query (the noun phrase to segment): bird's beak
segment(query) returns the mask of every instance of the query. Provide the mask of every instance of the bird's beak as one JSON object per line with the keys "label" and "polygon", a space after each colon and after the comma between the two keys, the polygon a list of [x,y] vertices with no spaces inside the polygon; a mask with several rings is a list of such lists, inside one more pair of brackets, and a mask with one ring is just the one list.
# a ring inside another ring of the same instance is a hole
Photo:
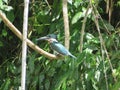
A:
{"label": "bird's beak", "polygon": [[35,40],[38,40],[36,41],[42,40],[46,40],[50,38],[46,36],[42,37],[39,38]]}

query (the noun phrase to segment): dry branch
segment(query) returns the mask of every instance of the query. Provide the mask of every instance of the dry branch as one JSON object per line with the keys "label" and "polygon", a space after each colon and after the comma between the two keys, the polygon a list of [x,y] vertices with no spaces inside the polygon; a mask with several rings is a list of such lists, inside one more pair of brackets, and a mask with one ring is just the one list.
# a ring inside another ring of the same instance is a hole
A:
{"label": "dry branch", "polygon": [[[113,75],[114,73],[114,69],[111,62],[108,52],[106,48],[105,43],[102,37],[102,36],[99,25],[98,18],[95,17],[98,17],[100,15],[98,11],[97,10],[94,5],[91,4],[91,8],[92,7],[94,11],[92,12],[95,19],[94,18],[94,22],[98,31],[100,41],[101,47],[101,52],[103,52],[102,48],[103,48],[107,57],[107,59],[111,69],[113,78],[114,78],[115,83],[117,80],[115,75]],[[105,54],[101,55],[104,56],[104,55]],[[104,61],[104,58],[103,59]],[[107,88],[107,90],[108,90],[108,89]]]}
{"label": "dry branch", "polygon": [[81,34],[80,39],[80,53],[82,53],[83,45],[83,40],[85,28],[87,19],[89,8],[90,10],[90,6],[89,4],[85,13],[85,16],[83,20],[82,26],[80,34]]}
{"label": "dry branch", "polygon": [[[41,54],[50,59],[57,59],[60,58],[55,55],[49,53],[40,48],[31,41],[28,39],[27,40],[27,45],[33,49],[34,50]],[[16,36],[22,40],[22,36],[23,36],[19,30],[10,22],[2,12],[0,12],[0,18],[2,19],[6,26],[8,26],[10,29]]]}

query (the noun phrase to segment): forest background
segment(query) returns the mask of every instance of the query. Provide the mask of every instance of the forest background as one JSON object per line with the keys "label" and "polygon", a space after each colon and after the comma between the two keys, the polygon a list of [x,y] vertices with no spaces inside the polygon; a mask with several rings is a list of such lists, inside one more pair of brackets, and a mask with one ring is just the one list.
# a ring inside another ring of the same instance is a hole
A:
{"label": "forest background", "polygon": [[[120,88],[120,46],[120,1],[118,0],[72,0],[68,0],[68,6],[67,4],[68,11],[69,25],[70,41],[67,45],[71,53],[78,58],[74,60],[68,57],[55,59],[50,59],[40,54],[29,47],[28,48],[27,59],[26,90],[119,90]],[[48,52],[53,53],[49,46],[48,42],[36,42],[36,39],[42,36],[53,33],[58,35],[58,40],[64,45],[66,35],[64,29],[64,20],[62,8],[63,8],[63,4],[62,0],[31,0],[29,5],[28,38],[29,39],[41,48]],[[16,90],[20,87],[21,83],[21,63],[22,43],[20,39],[2,22],[2,19],[0,19],[0,90]],[[19,31],[22,32],[23,22],[23,15],[24,5],[23,0],[0,0],[0,9]]]}

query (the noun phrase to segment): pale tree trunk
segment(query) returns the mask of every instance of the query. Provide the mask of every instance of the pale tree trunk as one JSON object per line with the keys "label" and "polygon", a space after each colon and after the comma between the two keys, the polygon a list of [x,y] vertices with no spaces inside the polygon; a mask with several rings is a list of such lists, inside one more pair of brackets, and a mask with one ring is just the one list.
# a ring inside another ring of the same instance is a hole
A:
{"label": "pale tree trunk", "polygon": [[26,64],[27,50],[27,36],[28,22],[28,12],[29,4],[29,0],[24,0],[24,16],[23,20],[24,18],[23,23],[23,32],[22,45],[22,69],[21,82],[21,90],[25,90],[26,76]]}
{"label": "pale tree trunk", "polygon": [[67,4],[67,0],[62,0],[63,6],[63,13],[64,25],[65,39],[65,46],[68,50],[69,48],[69,43],[70,35],[69,28],[69,24],[68,13]]}

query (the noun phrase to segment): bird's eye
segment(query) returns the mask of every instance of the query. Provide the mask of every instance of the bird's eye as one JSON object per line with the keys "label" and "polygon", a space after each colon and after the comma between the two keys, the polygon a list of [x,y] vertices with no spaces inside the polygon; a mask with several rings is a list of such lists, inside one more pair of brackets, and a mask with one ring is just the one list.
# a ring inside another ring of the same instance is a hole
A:
{"label": "bird's eye", "polygon": [[47,37],[51,38],[52,36],[51,35],[47,35]]}
{"label": "bird's eye", "polygon": [[50,37],[50,35],[46,36],[49,37]]}

